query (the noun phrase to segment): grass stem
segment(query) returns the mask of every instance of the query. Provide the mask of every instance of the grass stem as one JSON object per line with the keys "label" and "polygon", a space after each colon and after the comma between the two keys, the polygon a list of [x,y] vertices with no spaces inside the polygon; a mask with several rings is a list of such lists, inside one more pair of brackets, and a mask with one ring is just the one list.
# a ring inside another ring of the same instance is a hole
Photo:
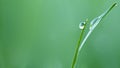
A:
{"label": "grass stem", "polygon": [[[90,23],[95,23],[91,25],[90,24],[90,29],[83,40],[82,42],[82,40],[85,30],[87,23],[86,23],[84,27],[85,28],[81,30],[83,31],[81,31],[79,40],[77,46],[73,60],[72,64],[72,68],[75,68],[76,66],[78,56],[83,46],[90,35],[95,28],[106,15],[114,8],[112,7],[115,7],[117,3],[114,3],[109,9],[99,16],[93,19]],[[87,22],[87,20],[85,21]]]}

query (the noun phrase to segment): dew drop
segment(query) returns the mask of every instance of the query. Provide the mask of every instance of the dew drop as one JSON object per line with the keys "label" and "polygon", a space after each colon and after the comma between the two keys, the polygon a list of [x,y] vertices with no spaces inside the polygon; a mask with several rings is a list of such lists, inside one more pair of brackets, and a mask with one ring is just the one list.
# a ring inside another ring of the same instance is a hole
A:
{"label": "dew drop", "polygon": [[102,19],[102,15],[100,18],[100,16],[94,19],[90,22],[90,30],[94,29],[100,21]]}
{"label": "dew drop", "polygon": [[98,18],[93,19],[90,23],[90,29],[92,29],[93,25],[97,22]]}
{"label": "dew drop", "polygon": [[85,22],[81,22],[79,25],[80,30],[81,29],[84,29],[85,25]]}

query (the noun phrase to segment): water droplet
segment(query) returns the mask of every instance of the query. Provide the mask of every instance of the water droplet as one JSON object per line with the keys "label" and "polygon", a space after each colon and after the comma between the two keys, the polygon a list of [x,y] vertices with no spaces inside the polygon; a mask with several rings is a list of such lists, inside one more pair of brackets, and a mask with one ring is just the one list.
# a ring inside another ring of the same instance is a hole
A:
{"label": "water droplet", "polygon": [[90,30],[94,29],[95,28],[102,18],[102,16],[100,17],[101,16],[98,17],[93,19],[90,23]]}
{"label": "water droplet", "polygon": [[84,29],[85,25],[85,22],[81,22],[79,25],[80,30],[81,29]]}
{"label": "water droplet", "polygon": [[90,23],[90,28],[91,30],[94,24],[95,24],[98,19],[99,18],[97,18],[93,19]]}

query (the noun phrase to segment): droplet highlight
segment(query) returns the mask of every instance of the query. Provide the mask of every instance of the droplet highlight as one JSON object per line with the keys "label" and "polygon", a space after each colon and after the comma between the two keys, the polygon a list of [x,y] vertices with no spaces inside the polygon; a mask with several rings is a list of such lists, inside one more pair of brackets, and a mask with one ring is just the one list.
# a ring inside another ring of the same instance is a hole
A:
{"label": "droplet highlight", "polygon": [[84,29],[85,25],[85,22],[81,22],[79,25],[80,30],[81,29]]}

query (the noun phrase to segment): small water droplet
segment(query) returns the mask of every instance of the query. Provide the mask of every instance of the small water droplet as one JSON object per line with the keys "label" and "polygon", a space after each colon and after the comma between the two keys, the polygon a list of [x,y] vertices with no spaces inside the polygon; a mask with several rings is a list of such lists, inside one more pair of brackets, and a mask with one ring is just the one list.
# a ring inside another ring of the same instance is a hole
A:
{"label": "small water droplet", "polygon": [[80,30],[81,29],[84,29],[85,25],[85,22],[81,22],[79,25]]}

